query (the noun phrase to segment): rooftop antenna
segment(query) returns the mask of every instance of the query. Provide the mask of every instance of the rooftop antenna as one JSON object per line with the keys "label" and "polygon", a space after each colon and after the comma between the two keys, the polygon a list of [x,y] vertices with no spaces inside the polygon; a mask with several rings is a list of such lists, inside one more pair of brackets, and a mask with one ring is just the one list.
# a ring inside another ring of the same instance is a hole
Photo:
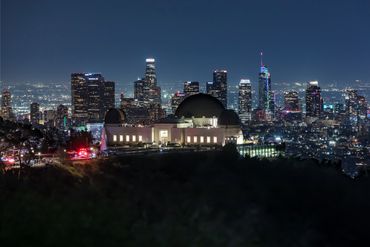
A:
{"label": "rooftop antenna", "polygon": [[263,53],[261,50],[260,54],[261,66],[261,67],[265,66],[263,64]]}

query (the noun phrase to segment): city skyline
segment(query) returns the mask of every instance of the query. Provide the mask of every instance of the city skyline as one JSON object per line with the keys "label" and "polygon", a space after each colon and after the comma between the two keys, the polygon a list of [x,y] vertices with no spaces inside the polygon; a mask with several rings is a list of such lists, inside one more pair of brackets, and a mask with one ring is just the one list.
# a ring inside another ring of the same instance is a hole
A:
{"label": "city skyline", "polygon": [[[67,1],[58,4],[41,1],[30,3],[23,1],[1,1],[1,82],[8,84],[35,81],[49,82],[60,81],[68,82],[68,74],[72,71],[100,72],[107,75],[116,82],[128,85],[141,74],[142,60],[147,57],[155,57],[158,64],[159,83],[173,83],[187,81],[209,82],[212,78],[209,72],[218,69],[225,69],[229,71],[228,80],[236,83],[242,78],[250,78],[252,82],[257,80],[260,50],[264,52],[266,65],[270,69],[275,83],[318,80],[323,86],[335,82],[341,84],[359,80],[370,82],[369,63],[370,51],[368,46],[370,35],[364,31],[370,20],[366,1],[358,0],[349,4],[342,1],[319,3],[308,1],[297,3],[290,1],[279,3],[269,1],[262,3],[244,3],[237,1],[228,4],[224,1],[217,1],[212,4],[201,2],[174,3],[167,1],[158,2],[150,8],[140,9],[139,4],[149,5],[148,1],[125,4],[117,2],[106,3],[99,1],[74,3]],[[70,10],[79,8],[84,10],[85,16]],[[95,15],[102,16],[88,21],[82,19]],[[266,13],[264,18],[259,18],[260,8]],[[185,11],[192,19],[178,14]],[[223,18],[217,18],[220,14]]]}

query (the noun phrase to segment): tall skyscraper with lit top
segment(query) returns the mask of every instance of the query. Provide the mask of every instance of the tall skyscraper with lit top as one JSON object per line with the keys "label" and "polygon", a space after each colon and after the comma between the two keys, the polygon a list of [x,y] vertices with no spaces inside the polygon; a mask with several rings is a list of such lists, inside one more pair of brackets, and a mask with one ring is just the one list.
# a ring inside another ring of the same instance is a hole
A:
{"label": "tall skyscraper with lit top", "polygon": [[161,89],[157,84],[157,77],[156,72],[155,59],[153,58],[147,58],[146,60],[146,64],[145,75],[143,79],[144,80],[143,89],[144,102],[148,104],[156,104],[160,105],[161,103]]}
{"label": "tall skyscraper with lit top", "polygon": [[258,100],[258,105],[259,109],[264,110],[265,112],[273,115],[275,110],[274,93],[272,92],[271,83],[271,75],[268,70],[268,69],[263,63],[263,54],[261,51],[261,63],[259,75],[258,86],[258,93],[259,91]]}
{"label": "tall skyscraper with lit top", "polygon": [[306,116],[309,117],[320,117],[321,114],[323,110],[323,99],[321,95],[321,89],[318,85],[318,81],[311,81],[310,83],[309,81],[306,91]]}

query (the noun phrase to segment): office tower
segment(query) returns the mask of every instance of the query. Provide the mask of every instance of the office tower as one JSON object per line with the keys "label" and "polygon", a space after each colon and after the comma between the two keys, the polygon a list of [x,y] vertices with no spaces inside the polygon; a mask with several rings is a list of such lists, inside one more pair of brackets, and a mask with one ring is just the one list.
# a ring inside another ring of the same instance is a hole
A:
{"label": "office tower", "polygon": [[106,112],[107,111],[112,108],[115,108],[115,82],[111,81],[105,81],[104,84],[103,98],[104,116]]}
{"label": "office tower", "polygon": [[261,52],[261,63],[259,75],[258,86],[258,93],[259,91],[258,100],[258,107],[262,110],[263,110],[267,113],[273,115],[274,113],[274,109],[275,105],[274,100],[274,95],[272,91],[271,84],[271,75],[268,70],[268,68],[263,64],[262,55],[263,55]]}
{"label": "office tower", "polygon": [[134,98],[139,101],[144,101],[145,99],[145,92],[144,88],[146,85],[146,84],[145,80],[139,79],[138,80],[134,82]]}
{"label": "office tower", "polygon": [[351,89],[346,89],[345,99],[346,111],[347,116],[357,116],[358,104],[358,97],[357,90]]}
{"label": "office tower", "polygon": [[294,91],[290,91],[288,92],[284,92],[284,108],[286,111],[295,112],[300,111],[300,106],[299,101],[298,92]]}
{"label": "office tower", "polygon": [[156,74],[155,59],[153,58],[147,58],[146,61],[146,67],[144,79],[146,83],[144,83],[144,99],[145,103],[156,104],[161,104],[161,90],[159,86],[157,86],[157,79]]}
{"label": "office tower", "polygon": [[34,102],[35,103],[31,103],[30,108],[30,120],[31,124],[39,124],[39,122],[41,118],[40,107],[38,103]]}
{"label": "office tower", "polygon": [[310,83],[309,81],[306,91],[306,116],[311,117],[320,117],[321,114],[323,110],[323,99],[321,96],[321,90],[319,86],[317,81],[311,81]]}
{"label": "office tower", "polygon": [[177,108],[186,96],[186,94],[184,93],[182,93],[178,91],[179,92],[177,92],[172,96],[171,101],[171,105],[172,113],[176,113],[175,112]]}
{"label": "office tower", "polygon": [[5,120],[14,120],[14,116],[12,111],[11,98],[11,94],[9,90],[8,89],[4,89],[2,92],[1,105],[1,117]]}
{"label": "office tower", "polygon": [[206,93],[216,98],[220,97],[219,96],[219,91],[215,86],[214,88],[214,84],[213,81],[209,81],[211,82],[207,82],[206,85]]}
{"label": "office tower", "polygon": [[68,114],[68,107],[61,104],[57,107],[56,118],[56,127],[62,129],[67,129],[69,125]]}
{"label": "office tower", "polygon": [[89,123],[90,122],[99,122],[103,120],[105,112],[104,107],[103,101],[104,95],[104,79],[101,74],[92,74],[92,75],[85,77],[87,78],[88,94],[88,109],[87,107]]}
{"label": "office tower", "polygon": [[238,102],[239,100],[238,108],[239,116],[242,122],[244,123],[251,120],[252,108],[252,89],[250,80],[246,79],[242,79],[239,84],[239,93]]}
{"label": "office tower", "polygon": [[217,99],[219,99],[226,109],[227,107],[227,71],[225,70],[215,70],[213,73],[213,77],[212,92]]}
{"label": "office tower", "polygon": [[358,96],[357,100],[358,104],[358,112],[359,118],[364,120],[365,119],[367,118],[367,114],[368,106],[366,99],[364,96]]}
{"label": "office tower", "polygon": [[155,63],[155,59],[153,58],[147,58],[146,61],[145,77],[143,78],[152,86],[156,86],[157,84],[156,70]]}
{"label": "office tower", "polygon": [[199,92],[199,82],[195,81],[187,81],[185,82],[184,83],[184,90],[183,90],[185,97],[192,96],[190,95],[198,94]]}
{"label": "office tower", "polygon": [[73,73],[71,76],[71,83],[72,105],[72,119],[75,125],[82,125],[88,122],[92,123],[95,122],[102,122],[104,118],[105,112],[110,108],[114,107],[114,82],[105,82],[104,78],[101,74],[91,73]]}

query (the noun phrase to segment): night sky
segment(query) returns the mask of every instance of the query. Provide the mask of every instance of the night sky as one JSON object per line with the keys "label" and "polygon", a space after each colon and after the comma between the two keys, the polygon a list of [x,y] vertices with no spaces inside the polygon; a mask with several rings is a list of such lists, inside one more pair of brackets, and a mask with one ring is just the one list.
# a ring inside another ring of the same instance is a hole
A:
{"label": "night sky", "polygon": [[270,68],[273,82],[285,82],[319,80],[322,84],[334,82],[345,83],[359,79],[370,83],[370,0],[326,0],[304,0],[226,1],[214,0],[210,1],[190,0],[183,1],[155,0],[116,1],[110,0],[90,1],[18,0],[1,0],[1,80],[9,84],[24,82],[69,82],[71,72],[100,72],[108,79],[123,83],[130,83],[138,77],[143,75],[146,57],[156,57],[159,83],[163,82],[168,83],[189,80],[208,81],[212,79],[212,69],[223,68],[229,70],[229,82],[237,82],[242,78],[249,78],[256,81],[258,75],[259,53],[263,50],[265,64]]}

